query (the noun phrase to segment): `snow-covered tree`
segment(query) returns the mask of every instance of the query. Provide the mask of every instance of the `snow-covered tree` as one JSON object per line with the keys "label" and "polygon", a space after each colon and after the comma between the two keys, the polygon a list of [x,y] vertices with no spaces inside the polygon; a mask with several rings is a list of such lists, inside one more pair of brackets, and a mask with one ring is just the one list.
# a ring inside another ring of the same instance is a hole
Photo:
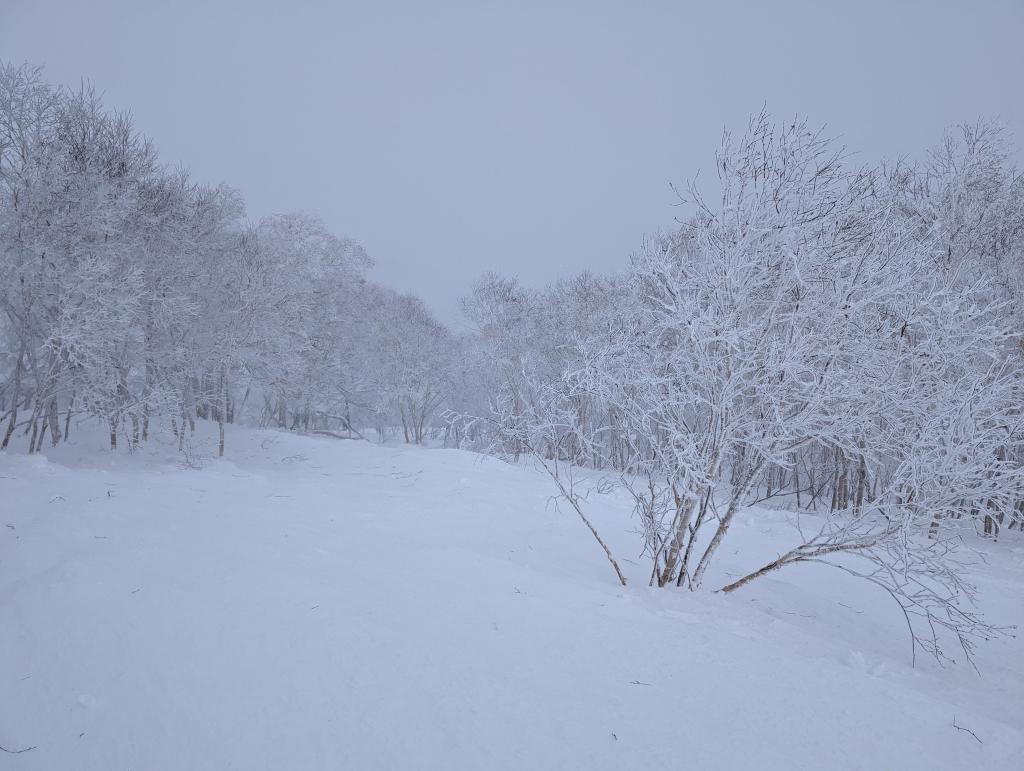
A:
{"label": "snow-covered tree", "polygon": [[714,196],[691,187],[692,215],[676,232],[652,239],[635,255],[625,276],[606,285],[592,308],[593,291],[567,293],[565,285],[530,295],[490,277],[466,305],[490,347],[496,379],[489,415],[454,420],[463,440],[477,430],[480,446],[515,456],[527,449],[555,475],[564,495],[578,506],[566,462],[617,469],[632,494],[652,565],[651,584],[701,587],[740,509],[765,496],[810,511],[799,518],[799,542],[792,550],[724,587],[727,592],[791,563],[822,560],[880,584],[900,602],[920,647],[942,657],[941,629],[953,633],[969,656],[974,640],[996,632],[968,609],[972,593],[956,569],[957,524],[984,521],[987,532],[1020,519],[1024,493],[1021,348],[1012,267],[1020,257],[1020,183],[993,131],[985,126],[964,131],[961,144],[946,142],[925,167],[865,168],[852,165],[842,148],[802,120],[776,126],[761,112],[739,138],[727,134],[716,159],[718,189]]}

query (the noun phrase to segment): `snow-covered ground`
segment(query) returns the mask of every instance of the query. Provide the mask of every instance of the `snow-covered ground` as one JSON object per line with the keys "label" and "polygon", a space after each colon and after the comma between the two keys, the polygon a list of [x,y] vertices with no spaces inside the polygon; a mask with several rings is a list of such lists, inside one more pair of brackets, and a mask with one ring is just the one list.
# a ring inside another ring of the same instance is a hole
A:
{"label": "snow-covered ground", "polygon": [[[155,443],[134,455],[103,450],[103,436],[82,431],[44,457],[0,453],[0,745],[18,755],[0,752],[3,769],[477,769],[862,768],[867,769],[1024,768],[1024,647],[1020,638],[994,641],[979,650],[980,675],[967,665],[943,668],[920,656],[912,669],[905,621],[891,598],[836,571],[819,565],[780,572],[730,596],[649,589],[624,493],[591,493],[586,508],[616,551],[632,585],[620,588],[597,546],[570,510],[553,506],[551,482],[538,471],[455,450],[399,448],[236,428],[228,435],[228,458],[185,469],[171,445]],[[984,559],[974,572],[989,619],[1010,625],[1024,618],[1024,540],[1014,532],[997,544],[976,544]],[[788,536],[784,514],[762,510],[746,513],[727,541],[709,587],[762,563]]]}

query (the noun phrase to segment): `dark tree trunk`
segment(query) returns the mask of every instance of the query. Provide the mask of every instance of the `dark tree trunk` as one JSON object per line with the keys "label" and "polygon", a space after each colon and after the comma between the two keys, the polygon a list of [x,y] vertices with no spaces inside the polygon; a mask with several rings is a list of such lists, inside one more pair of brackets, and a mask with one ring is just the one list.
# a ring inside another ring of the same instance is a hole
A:
{"label": "dark tree trunk", "polygon": [[0,444],[0,450],[6,448],[15,429],[18,415],[18,406],[20,398],[21,382],[25,349],[24,343],[21,344],[16,362],[14,376],[14,388],[12,396],[12,401],[10,419],[2,441]]}

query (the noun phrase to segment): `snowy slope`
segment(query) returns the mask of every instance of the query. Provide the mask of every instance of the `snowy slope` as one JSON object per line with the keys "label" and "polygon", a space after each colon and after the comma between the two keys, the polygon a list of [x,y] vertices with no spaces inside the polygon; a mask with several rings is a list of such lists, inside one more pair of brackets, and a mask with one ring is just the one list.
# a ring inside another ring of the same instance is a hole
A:
{"label": "snowy slope", "polygon": [[[105,451],[101,437],[81,433],[45,458],[0,453],[0,746],[23,754],[0,753],[0,769],[436,769],[885,768],[1024,768],[1024,646],[1020,639],[997,640],[980,650],[978,675],[968,665],[943,669],[922,658],[912,670],[903,618],[888,597],[822,566],[783,571],[731,596],[648,589],[624,495],[592,493],[586,505],[632,579],[628,589],[619,588],[599,549],[571,512],[553,506],[550,482],[538,471],[459,451],[398,448],[240,429],[229,434],[228,459],[183,469],[172,447],[158,444],[133,456]],[[1024,617],[1024,540],[1012,537],[983,547],[987,561],[975,571],[990,619],[1010,624]],[[782,514],[761,511],[745,514],[709,587],[773,554],[788,532]]]}

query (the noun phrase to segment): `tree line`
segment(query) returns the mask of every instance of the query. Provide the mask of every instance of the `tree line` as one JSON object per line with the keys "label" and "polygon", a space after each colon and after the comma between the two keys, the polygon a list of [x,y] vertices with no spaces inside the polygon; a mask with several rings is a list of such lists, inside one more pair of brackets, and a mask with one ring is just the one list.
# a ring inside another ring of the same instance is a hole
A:
{"label": "tree line", "polygon": [[174,433],[182,448],[197,419],[215,420],[220,427],[220,454],[224,452],[224,426],[246,414],[262,423],[290,429],[357,432],[364,426],[376,427],[382,437],[400,426],[407,440],[421,442],[449,386],[452,336],[417,298],[395,292],[366,279],[371,260],[359,243],[332,234],[319,219],[300,212],[247,220],[241,194],[227,186],[198,184],[186,171],[161,164],[153,143],[135,128],[130,115],[105,108],[93,87],[71,89],[49,85],[37,66],[0,66],[0,429],[0,449],[20,431],[32,453],[69,435],[73,416],[89,416],[109,427],[110,447],[139,445],[158,429]]}
{"label": "tree line", "polygon": [[[224,424],[245,418],[284,429],[448,444],[542,463],[589,526],[572,481],[573,469],[600,469],[630,492],[655,586],[700,588],[740,509],[765,501],[797,513],[801,537],[793,549],[722,588],[727,592],[790,564],[824,561],[880,585],[900,603],[920,647],[940,657],[942,633],[952,633],[968,655],[975,639],[998,633],[969,609],[973,589],[962,580],[954,553],[965,526],[993,537],[1024,522],[1024,179],[1012,163],[1010,141],[999,125],[983,121],[949,130],[920,160],[864,164],[807,121],[775,122],[763,111],[741,133],[724,135],[711,184],[691,184],[684,196],[690,213],[669,230],[650,237],[616,274],[582,274],[533,291],[509,276],[485,275],[462,302],[473,332],[455,335],[418,300],[369,281],[370,258],[357,242],[331,233],[319,219],[300,212],[247,220],[241,194],[225,185],[208,186],[165,164],[128,115],[106,108],[91,87],[53,87],[36,67],[3,65],[0,76],[0,448],[22,436],[30,453],[67,437],[76,416],[101,421],[113,447],[134,447],[161,430],[184,447],[198,420],[215,421],[224,453]],[[590,525],[623,582],[612,552]]]}

